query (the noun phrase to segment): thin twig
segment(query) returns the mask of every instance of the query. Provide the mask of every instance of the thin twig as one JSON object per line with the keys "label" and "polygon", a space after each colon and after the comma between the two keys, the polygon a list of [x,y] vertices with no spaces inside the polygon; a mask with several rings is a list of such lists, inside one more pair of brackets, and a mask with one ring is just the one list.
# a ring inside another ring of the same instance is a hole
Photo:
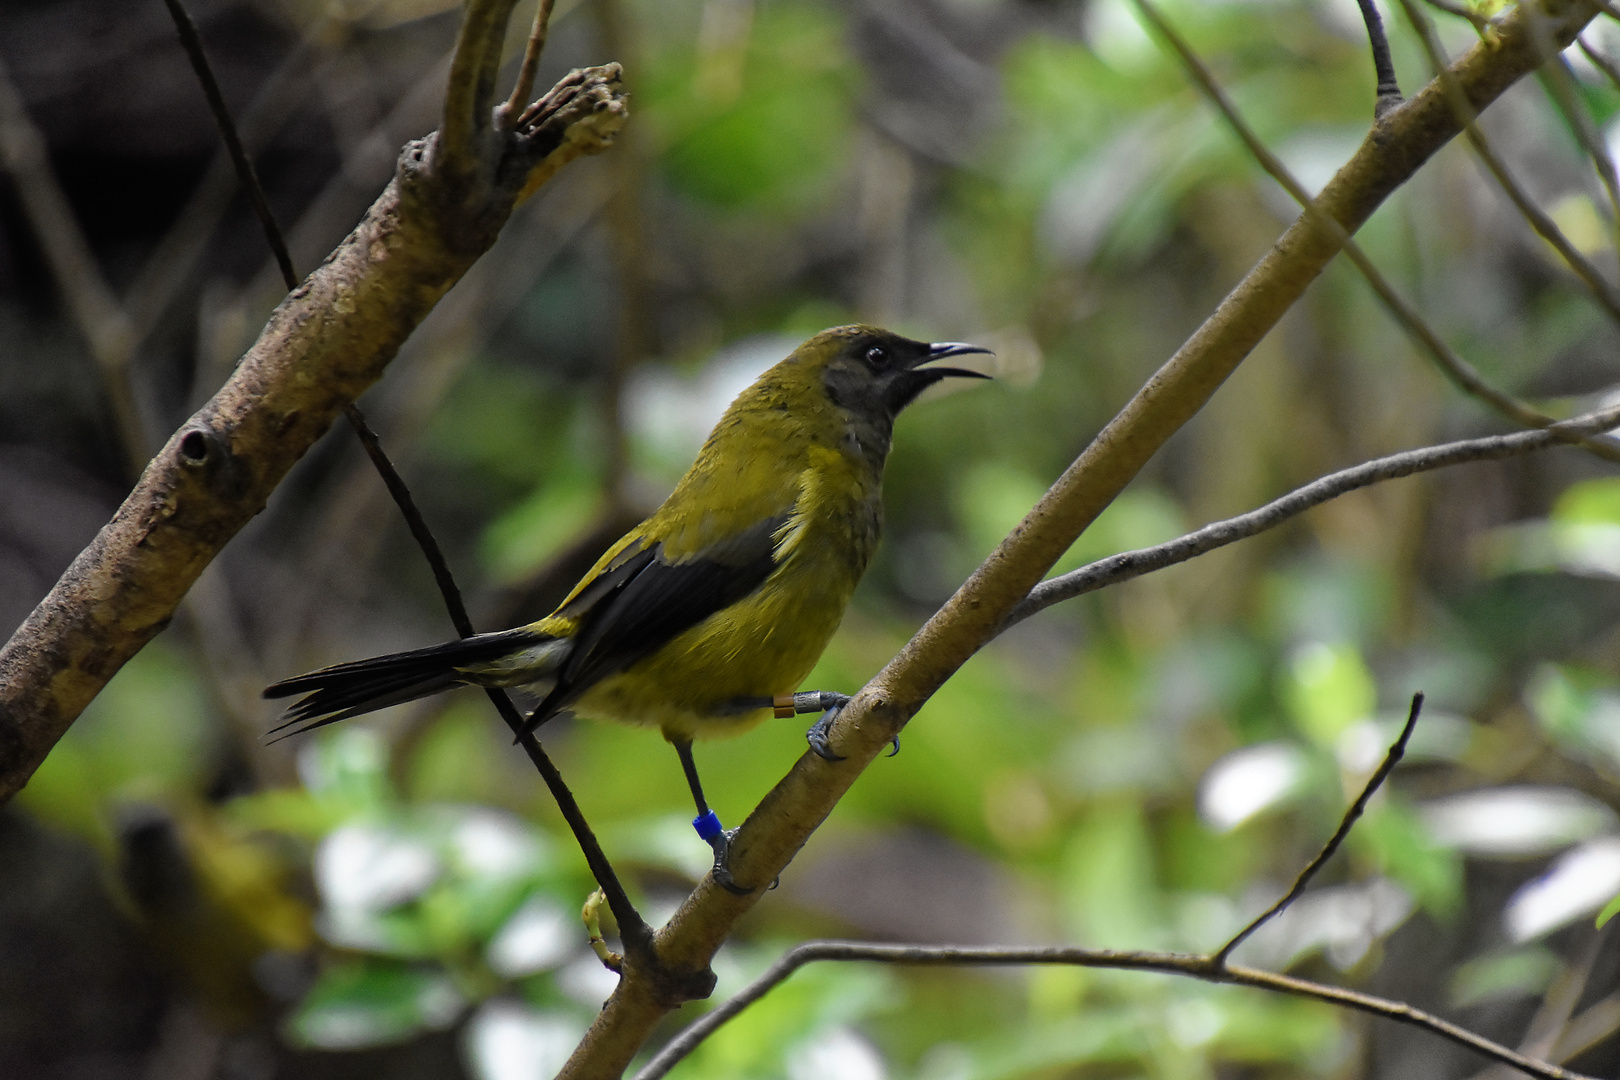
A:
{"label": "thin twig", "polygon": [[818,961],[861,961],[932,966],[997,966],[1031,964],[1060,965],[1161,972],[1320,1000],[1419,1028],[1543,1080],[1592,1080],[1581,1074],[1525,1055],[1432,1014],[1403,1003],[1359,992],[1238,965],[1218,967],[1210,955],[1137,951],[1094,950],[1068,947],[973,947],[886,945],[843,941],[808,942],[790,950],[749,986],[684,1029],[639,1072],[634,1080],[658,1080],[708,1036],[807,963]]}
{"label": "thin twig", "polygon": [[1485,136],[1477,121],[1477,113],[1449,71],[1448,61],[1427,17],[1412,0],[1400,0],[1435,70],[1448,102],[1480,160],[1534,231],[1555,249],[1578,278],[1584,283],[1595,300],[1614,319],[1620,323],[1620,294],[1573,245],[1550,217],[1538,207],[1512,176]]}
{"label": "thin twig", "polygon": [[1617,178],[1615,164],[1604,140],[1578,96],[1575,77],[1566,60],[1548,38],[1543,19],[1537,16],[1531,18],[1532,39],[1544,58],[1541,81],[1568,124],[1576,140],[1593,163],[1608,200],[1611,238],[1620,257],[1620,182]]}
{"label": "thin twig", "polygon": [[1370,800],[1402,758],[1421,711],[1424,695],[1419,691],[1412,698],[1408,717],[1398,737],[1389,749],[1383,761],[1369,778],[1359,796],[1345,812],[1336,830],[1311,862],[1301,871],[1293,885],[1285,894],[1236,934],[1212,956],[1213,965],[1224,968],[1231,953],[1267,922],[1288,908],[1308,886],[1311,880],[1337,851],[1363,813]]}
{"label": "thin twig", "polygon": [[140,411],[128,371],[136,337],[129,320],[101,272],[48,159],[44,137],[28,115],[21,95],[0,61],[0,166],[13,177],[22,206],[48,263],[52,276],[84,338],[102,378],[131,478],[146,464],[148,453]]}
{"label": "thin twig", "polygon": [[[236,130],[195,27],[180,0],[165,0],[176,22],[182,42],[203,87],[242,184],[259,215],[260,221],[288,288],[295,288],[298,282],[287,246]],[[344,407],[345,415],[388,490],[431,569],[455,629],[463,639],[476,633],[447,561],[402,477],[389,459],[357,406],[351,402]],[[592,872],[606,896],[627,944],[650,941],[651,931],[632,904],[558,770],[535,738],[529,736],[518,739],[544,780],[579,843]],[[499,714],[516,735],[524,732],[524,720],[503,690],[489,688],[485,691]]]}
{"label": "thin twig", "polygon": [[1477,32],[1483,35],[1487,30],[1490,24],[1490,19],[1474,10],[1465,3],[1455,3],[1450,0],[1425,0],[1429,4],[1436,9],[1469,22]]}
{"label": "thin twig", "polygon": [[[1313,198],[1252,129],[1198,55],[1149,0],[1136,0],[1139,9],[1180,58],[1194,82],[1223,116],[1259,164],[1300,204],[1305,213],[1338,236],[1345,256],[1352,262],[1402,329],[1420,345],[1460,389],[1484,401],[1506,417],[1527,426],[1545,428],[1557,420],[1487,383],[1474,367],[1456,353],[1398,292],[1348,233],[1336,221],[1316,210]],[[1607,460],[1620,461],[1620,446],[1599,439],[1581,442],[1587,450]]]}
{"label": "thin twig", "polygon": [[[227,148],[221,147],[196,185],[185,206],[148,257],[122,298],[138,342],[144,341],[159,322],[172,300],[189,280],[236,192],[237,173]],[[330,32],[332,18],[323,17],[306,28],[301,38],[256,91],[240,122],[241,142],[250,157],[261,151],[300,105],[312,82],[322,79],[322,72],[336,63],[337,43]]]}
{"label": "thin twig", "polygon": [[1575,431],[1590,433],[1620,424],[1620,409],[1610,409],[1545,429],[1454,442],[1404,452],[1372,460],[1323,477],[1248,513],[1213,523],[1161,545],[1115,554],[1041,583],[1009,614],[1002,631],[1057,603],[1173,565],[1275,527],[1289,519],[1341,495],[1379,482],[1470,462],[1503,459],[1571,443]]}
{"label": "thin twig", "polygon": [[257,177],[254,167],[243,145],[205,52],[195,24],[180,0],[164,0],[175,23],[181,42],[202,87],[248,199],[265,232],[289,289],[297,287],[298,281],[290,256]]}
{"label": "thin twig", "polygon": [[541,56],[546,42],[554,0],[539,0],[534,20],[526,46],[524,57],[510,97],[499,109],[496,123],[507,129],[528,103],[533,90]]}
{"label": "thin twig", "polygon": [[466,0],[445,95],[443,115],[439,130],[437,152],[442,157],[437,166],[455,172],[466,172],[482,155],[484,138],[491,129],[494,91],[507,24],[515,0]]}
{"label": "thin twig", "polygon": [[1390,109],[1399,105],[1403,100],[1394,69],[1387,37],[1382,20],[1372,0],[1357,0],[1368,34],[1375,70],[1376,82],[1374,116],[1379,118]]}

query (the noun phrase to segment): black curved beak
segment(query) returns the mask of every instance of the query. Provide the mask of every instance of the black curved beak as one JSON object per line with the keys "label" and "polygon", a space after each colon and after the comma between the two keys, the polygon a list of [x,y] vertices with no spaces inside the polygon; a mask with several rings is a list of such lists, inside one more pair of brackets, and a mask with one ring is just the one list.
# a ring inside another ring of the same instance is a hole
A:
{"label": "black curved beak", "polygon": [[897,414],[927,388],[949,377],[990,378],[987,374],[963,368],[934,366],[926,366],[945,358],[970,354],[994,355],[989,349],[965,343],[942,342],[929,344],[926,352],[920,355],[907,367],[894,373],[884,396],[892,414]]}
{"label": "black curved beak", "polygon": [[[929,345],[928,355],[920,361],[917,367],[950,357],[973,354],[994,355],[992,350],[968,343],[950,342],[936,342]],[[989,374],[968,369],[952,367],[926,367],[926,371],[935,377],[932,381],[949,377],[966,377],[986,379],[993,378]]]}

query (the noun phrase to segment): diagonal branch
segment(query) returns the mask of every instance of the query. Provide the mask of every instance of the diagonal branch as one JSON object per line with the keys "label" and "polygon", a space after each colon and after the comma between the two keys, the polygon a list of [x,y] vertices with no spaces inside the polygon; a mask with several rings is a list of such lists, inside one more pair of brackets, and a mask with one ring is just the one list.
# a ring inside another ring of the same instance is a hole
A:
{"label": "diagonal branch", "polygon": [[1469,462],[1503,459],[1567,444],[1620,424],[1620,408],[1612,408],[1539,430],[1461,441],[1408,451],[1369,461],[1323,477],[1246,514],[1216,522],[1155,547],[1118,553],[1038,584],[1009,615],[1002,631],[1057,603],[1171,566],[1265,531],[1343,494],[1389,480]]}
{"label": "diagonal branch", "polygon": [[256,171],[232,120],[222,92],[209,62],[196,26],[181,0],[165,0],[184,49],[201,85],[245,194],[261,224],[288,289],[296,288],[298,280],[290,255],[257,176]]}
{"label": "diagonal branch", "polygon": [[[646,948],[652,932],[633,906],[565,782],[503,689],[489,688],[485,692],[501,718],[514,733],[543,778],[582,849],[591,870],[608,901],[629,948]],[[257,213],[268,243],[289,289],[297,287],[297,278],[288,249],[219,87],[197,30],[181,0],[165,0],[205,94],[241,183]],[[394,501],[431,570],[456,631],[463,639],[476,633],[444,554],[404,481],[356,404],[350,401],[344,408],[345,416]],[[550,4],[543,2],[536,29],[543,41],[544,17]],[[532,70],[527,71],[529,86],[521,86],[524,96],[532,90]]]}
{"label": "diagonal branch", "polygon": [[1581,1075],[1538,1058],[1549,1056],[1578,999],[1596,951],[1589,947],[1579,979],[1566,979],[1556,1001],[1550,995],[1543,1030],[1516,1051],[1408,1004],[1310,981],[1228,964],[1229,953],[1264,923],[1291,904],[1346,838],[1371,798],[1403,756],[1421,709],[1423,694],[1416,694],[1402,731],[1321,852],[1302,870],[1289,892],[1213,954],[1122,952],[1064,947],[982,947],[887,945],[840,941],[809,942],[793,948],[741,991],[682,1030],[649,1061],[634,1080],[659,1080],[718,1029],[786,980],[795,970],[813,961],[868,961],[900,964],[969,966],[1051,964],[1167,972],[1207,981],[1254,987],[1314,999],[1409,1024],[1543,1080],[1580,1080]]}
{"label": "diagonal branch", "polygon": [[64,731],[121,665],[166,625],[187,589],[230,538],[261,508],[286,472],[354,399],[379,378],[405,338],[492,241],[535,174],[551,175],[569,160],[604,149],[626,118],[617,64],[569,75],[567,93],[540,128],[508,137],[495,158],[465,161],[430,137],[407,146],[394,178],[359,225],[328,259],[281,303],[257,341],[213,399],[171,436],[118,512],[0,651],[0,800],[20,789]]}
{"label": "diagonal branch", "polygon": [[[737,881],[765,884],[778,875],[859,775],[943,682],[995,634],[1005,619],[1076,538],[1171,436],[1194,415],[1317,276],[1342,245],[1341,235],[1321,224],[1326,217],[1351,232],[1462,127],[1433,81],[1403,105],[1377,121],[1364,144],[1314,201],[1318,212],[1301,215],[1215,312],[1100,434],[1014,531],[944,606],[843,711],[829,734],[838,762],[807,753],[757,807],[733,840],[731,870]],[[628,956],[620,983],[559,1075],[570,1080],[618,1077],[653,1029],[682,999]],[[736,897],[706,878],[656,936],[658,959],[665,970],[705,973],[713,955],[763,890]],[[1520,9],[1503,20],[1491,45],[1469,50],[1449,72],[1477,111],[1535,68],[1539,59]],[[1595,12],[1585,0],[1543,0],[1556,40],[1571,41]]]}
{"label": "diagonal branch", "polygon": [[[1609,316],[1620,323],[1620,294],[1574,246],[1551,218],[1534,202],[1513,177],[1494,150],[1477,123],[1477,109],[1451,75],[1441,46],[1427,17],[1412,0],[1400,0],[1436,72],[1448,103],[1462,124],[1475,153],[1531,228],[1554,248]],[[1556,53],[1571,43],[1548,26],[1545,30],[1534,14],[1520,19],[1527,30],[1527,37],[1539,60],[1550,52]]]}
{"label": "diagonal branch", "polygon": [[[1324,226],[1341,234],[1345,256],[1351,261],[1398,324],[1463,391],[1477,397],[1508,418],[1526,426],[1543,428],[1555,423],[1555,419],[1489,384],[1470,363],[1460,357],[1399,293],[1354,240],[1330,219]],[[1149,0],[1136,0],[1139,10],[1178,55],[1193,81],[1223,116],[1259,164],[1308,212],[1312,212],[1311,196],[1276,155],[1266,147],[1193,49]],[[1620,447],[1609,440],[1585,440],[1580,444],[1595,455],[1611,461],[1620,461]]]}

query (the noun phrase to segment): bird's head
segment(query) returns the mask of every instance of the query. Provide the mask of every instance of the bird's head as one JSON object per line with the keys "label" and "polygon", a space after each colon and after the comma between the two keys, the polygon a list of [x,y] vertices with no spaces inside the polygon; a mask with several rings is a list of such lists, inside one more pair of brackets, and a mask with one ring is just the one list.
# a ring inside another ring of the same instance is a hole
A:
{"label": "bird's head", "polygon": [[947,358],[968,354],[990,354],[990,350],[974,345],[951,342],[929,343],[913,340],[874,326],[857,324],[829,329],[809,339],[794,355],[819,377],[829,400],[836,406],[864,419],[889,422],[927,388],[948,377],[989,378],[985,373],[936,363]]}

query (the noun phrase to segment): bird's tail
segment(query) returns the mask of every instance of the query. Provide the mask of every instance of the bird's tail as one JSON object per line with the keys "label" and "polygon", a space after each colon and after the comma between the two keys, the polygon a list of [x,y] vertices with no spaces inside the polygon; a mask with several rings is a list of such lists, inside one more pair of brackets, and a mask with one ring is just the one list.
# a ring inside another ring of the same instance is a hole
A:
{"label": "bird's tail", "polygon": [[528,665],[492,663],[559,640],[532,630],[520,628],[475,636],[430,647],[340,664],[277,682],[263,690],[264,698],[280,698],[302,693],[307,695],[288,709],[281,724],[271,730],[270,734],[287,731],[280,739],[390,706],[416,700],[467,682],[514,685],[530,678],[479,678],[480,668],[515,669]]}

